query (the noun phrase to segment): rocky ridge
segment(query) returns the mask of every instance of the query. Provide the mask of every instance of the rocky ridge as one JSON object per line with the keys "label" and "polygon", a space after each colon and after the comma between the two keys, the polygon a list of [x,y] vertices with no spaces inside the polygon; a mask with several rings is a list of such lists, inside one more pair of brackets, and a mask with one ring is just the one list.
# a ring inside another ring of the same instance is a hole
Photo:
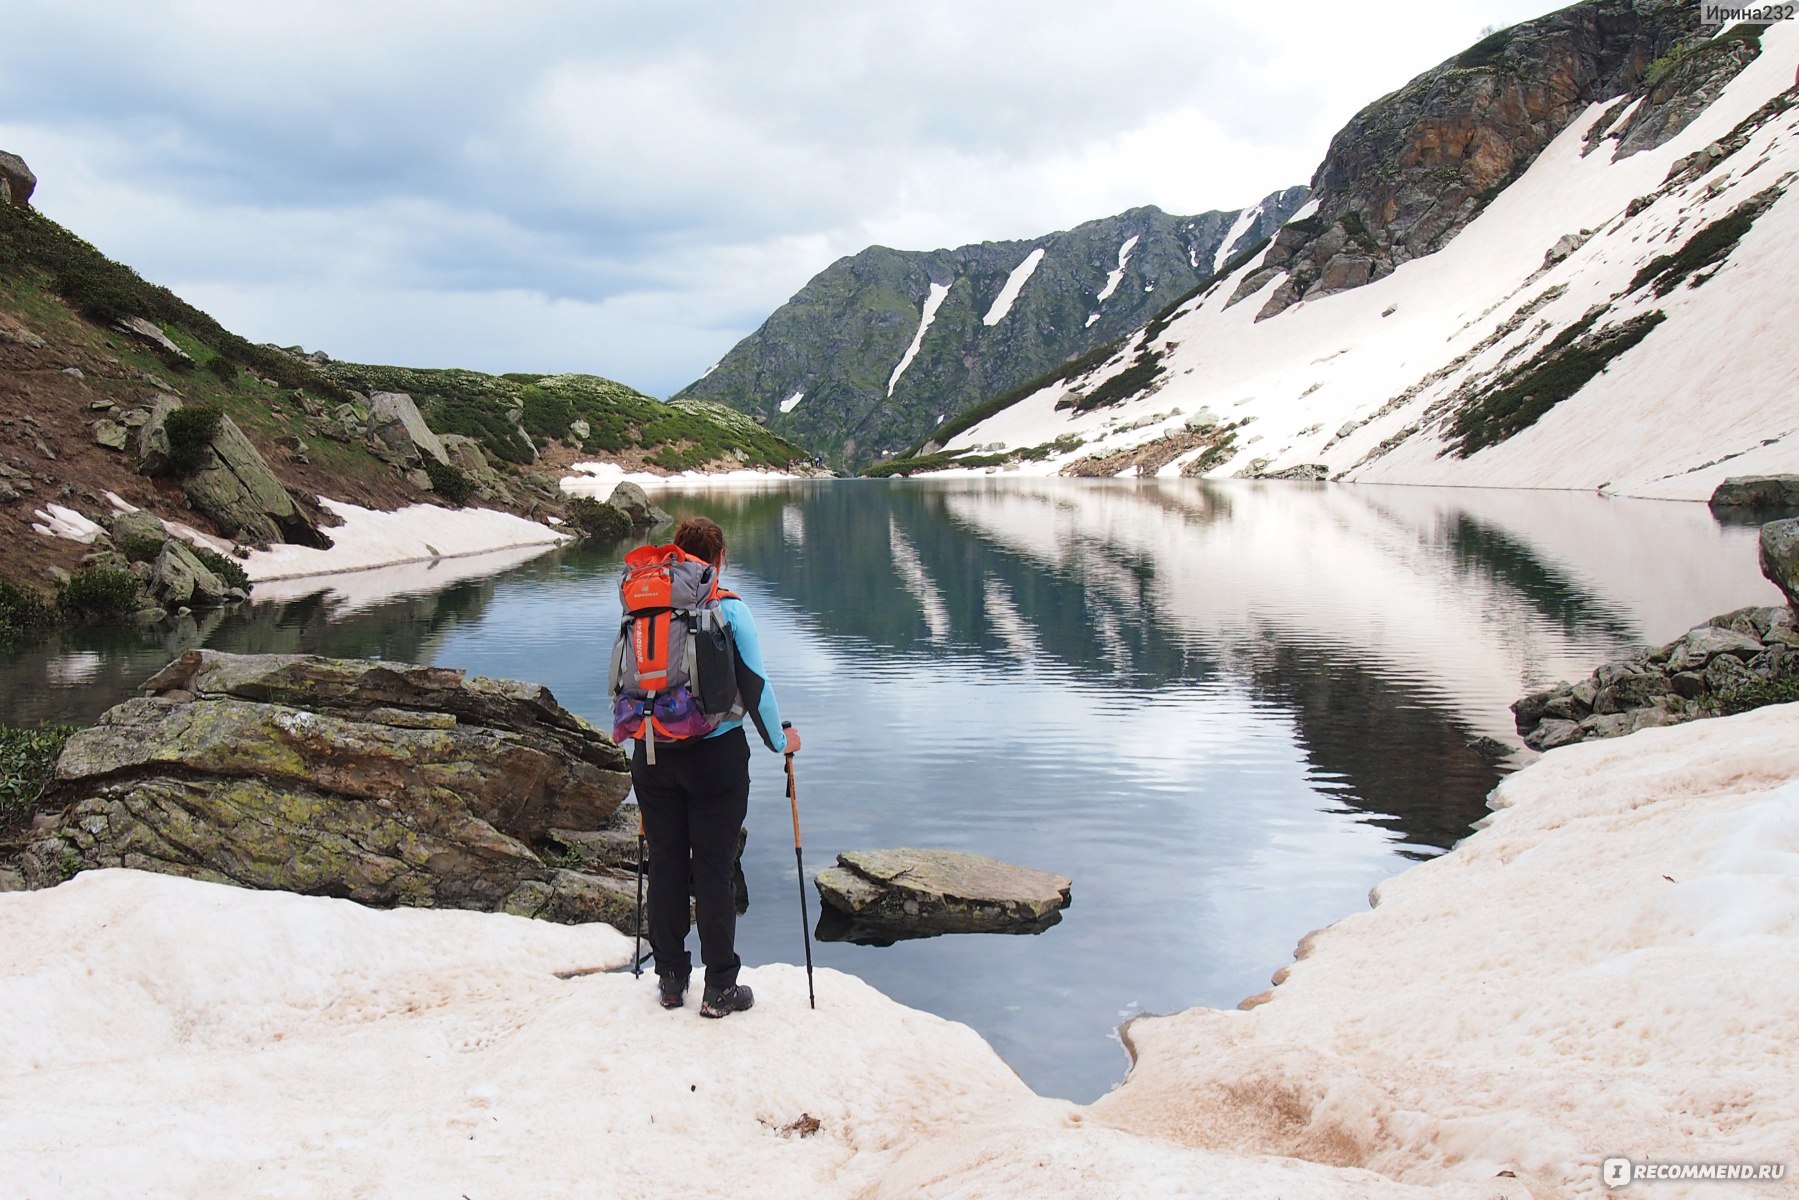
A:
{"label": "rocky ridge", "polygon": [[[1679,0],[1595,0],[1499,31],[1361,110],[1334,138],[1310,185],[1315,210],[1278,231],[1261,265],[1238,284],[1232,301],[1256,294],[1272,279],[1286,275],[1262,306],[1257,319],[1274,316],[1298,301],[1357,287],[1390,274],[1399,264],[1438,251],[1483,210],[1571,120],[1593,103],[1639,89],[1654,63],[1699,37],[1699,7]],[[1692,62],[1712,69],[1670,73],[1630,121],[1621,155],[1661,144],[1693,118],[1751,55],[1693,54]]]}
{"label": "rocky ridge", "polygon": [[1031,380],[1136,328],[1213,272],[1214,263],[1258,244],[1301,206],[1306,189],[1293,188],[1271,194],[1250,209],[1174,217],[1149,206],[1037,238],[966,245],[952,250],[906,251],[874,246],[830,265],[673,401],[712,400],[752,414],[769,428],[850,468],[921,442],[945,418]]}

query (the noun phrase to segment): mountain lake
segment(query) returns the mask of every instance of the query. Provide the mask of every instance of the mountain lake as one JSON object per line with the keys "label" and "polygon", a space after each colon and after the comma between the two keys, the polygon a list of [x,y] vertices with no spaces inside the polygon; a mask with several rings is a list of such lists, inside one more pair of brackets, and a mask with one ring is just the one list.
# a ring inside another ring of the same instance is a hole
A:
{"label": "mountain lake", "polygon": [[[1525,762],[1507,707],[1513,699],[1741,606],[1779,601],[1756,567],[1756,528],[1719,524],[1703,505],[1564,493],[1280,483],[1016,479],[832,481],[659,494],[664,508],[718,519],[730,543],[725,579],[753,608],[782,708],[806,738],[796,766],[808,874],[831,864],[838,851],[909,846],[961,849],[1073,877],[1072,902],[1059,924],[1036,936],[955,935],[873,946],[814,940],[815,963],[856,974],[901,1002],[974,1027],[1039,1093],[1087,1101],[1116,1085],[1129,1066],[1116,1029],[1133,1015],[1236,1003],[1265,989],[1303,934],[1365,908],[1370,887],[1469,834],[1501,774]],[[256,586],[257,603],[148,630],[69,630],[0,655],[0,723],[90,722],[180,651],[199,644],[235,652],[302,652],[430,663],[547,684],[567,707],[604,727],[607,654],[617,627],[620,546],[485,556]],[[758,744],[744,866],[750,902],[738,935],[745,964],[802,961],[801,917],[781,759]]]}

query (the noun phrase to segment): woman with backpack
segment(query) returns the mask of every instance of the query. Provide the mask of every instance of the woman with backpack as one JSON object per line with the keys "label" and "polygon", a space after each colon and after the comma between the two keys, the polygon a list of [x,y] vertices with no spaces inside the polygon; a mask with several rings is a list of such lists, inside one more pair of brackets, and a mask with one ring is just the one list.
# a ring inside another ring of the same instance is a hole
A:
{"label": "woman with backpack", "polygon": [[[678,524],[672,544],[680,556],[646,554],[641,562],[690,576],[704,592],[676,615],[703,628],[696,632],[675,627],[675,637],[692,647],[712,635],[718,644],[712,659],[697,654],[698,663],[734,658],[735,703],[718,701],[715,681],[709,703],[724,710],[708,733],[668,738],[667,732],[694,728],[667,713],[641,675],[645,641],[654,643],[654,630],[641,637],[633,635],[631,565],[640,551],[627,558],[626,582],[620,586],[627,610],[620,654],[624,680],[615,686],[615,740],[632,739],[631,773],[648,841],[648,929],[663,1008],[682,1007],[692,968],[686,940],[691,924],[697,922],[705,979],[700,1015],[714,1019],[752,1007],[752,990],[736,981],[741,963],[734,949],[736,914],[733,872],[750,790],[750,748],[742,725],[746,713],[769,749],[789,755],[801,749],[799,731],[783,725],[773,689],[768,682],[754,620],[743,600],[717,585],[726,557],[723,531],[708,517],[688,517]],[[701,707],[697,693],[710,690],[703,680],[690,680],[695,695],[686,699],[686,709]],[[662,616],[662,634],[670,630],[667,616]],[[689,918],[690,887],[695,921]]]}

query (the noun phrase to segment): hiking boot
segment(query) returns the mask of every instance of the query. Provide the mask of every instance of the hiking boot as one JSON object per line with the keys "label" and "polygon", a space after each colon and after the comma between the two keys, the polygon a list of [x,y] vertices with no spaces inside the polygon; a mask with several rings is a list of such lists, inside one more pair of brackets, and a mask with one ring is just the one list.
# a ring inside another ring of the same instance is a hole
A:
{"label": "hiking boot", "polygon": [[662,1008],[669,1009],[678,1008],[684,1006],[684,995],[690,983],[688,975],[659,974],[659,1001]]}
{"label": "hiking boot", "polygon": [[753,1006],[754,1000],[751,989],[744,985],[733,985],[719,990],[707,989],[700,1011],[701,1016],[709,1018],[723,1018],[731,1013],[748,1010]]}

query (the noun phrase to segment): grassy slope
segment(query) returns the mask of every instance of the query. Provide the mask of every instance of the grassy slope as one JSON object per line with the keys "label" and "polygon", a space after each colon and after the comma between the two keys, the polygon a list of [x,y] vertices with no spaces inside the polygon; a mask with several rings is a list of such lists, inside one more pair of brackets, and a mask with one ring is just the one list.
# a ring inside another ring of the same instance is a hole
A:
{"label": "grassy slope", "polygon": [[[671,470],[712,465],[781,464],[803,453],[734,413],[723,418],[708,405],[665,405],[618,383],[592,376],[490,376],[478,372],[316,363],[245,340],[165,288],[156,286],[34,210],[0,205],[0,461],[19,476],[7,481],[19,498],[0,502],[0,575],[46,595],[49,569],[73,570],[88,548],[31,532],[33,510],[54,501],[96,518],[110,511],[104,491],[165,516],[197,523],[175,483],[137,475],[129,455],[95,446],[92,426],[110,402],[118,413],[147,404],[158,393],[176,393],[185,404],[214,404],[240,425],[296,497],[327,495],[382,509],[429,499],[355,440],[333,440],[331,413],[346,403],[363,412],[357,390],[404,390],[418,398],[434,428],[476,436],[503,475],[516,477],[533,455],[507,418],[516,408],[537,447],[566,451],[573,420],[588,421],[587,457],[626,447],[630,459]],[[124,315],[149,319],[192,358],[187,362],[115,327]],[[304,461],[282,449],[275,440],[290,435],[305,440]]]}

